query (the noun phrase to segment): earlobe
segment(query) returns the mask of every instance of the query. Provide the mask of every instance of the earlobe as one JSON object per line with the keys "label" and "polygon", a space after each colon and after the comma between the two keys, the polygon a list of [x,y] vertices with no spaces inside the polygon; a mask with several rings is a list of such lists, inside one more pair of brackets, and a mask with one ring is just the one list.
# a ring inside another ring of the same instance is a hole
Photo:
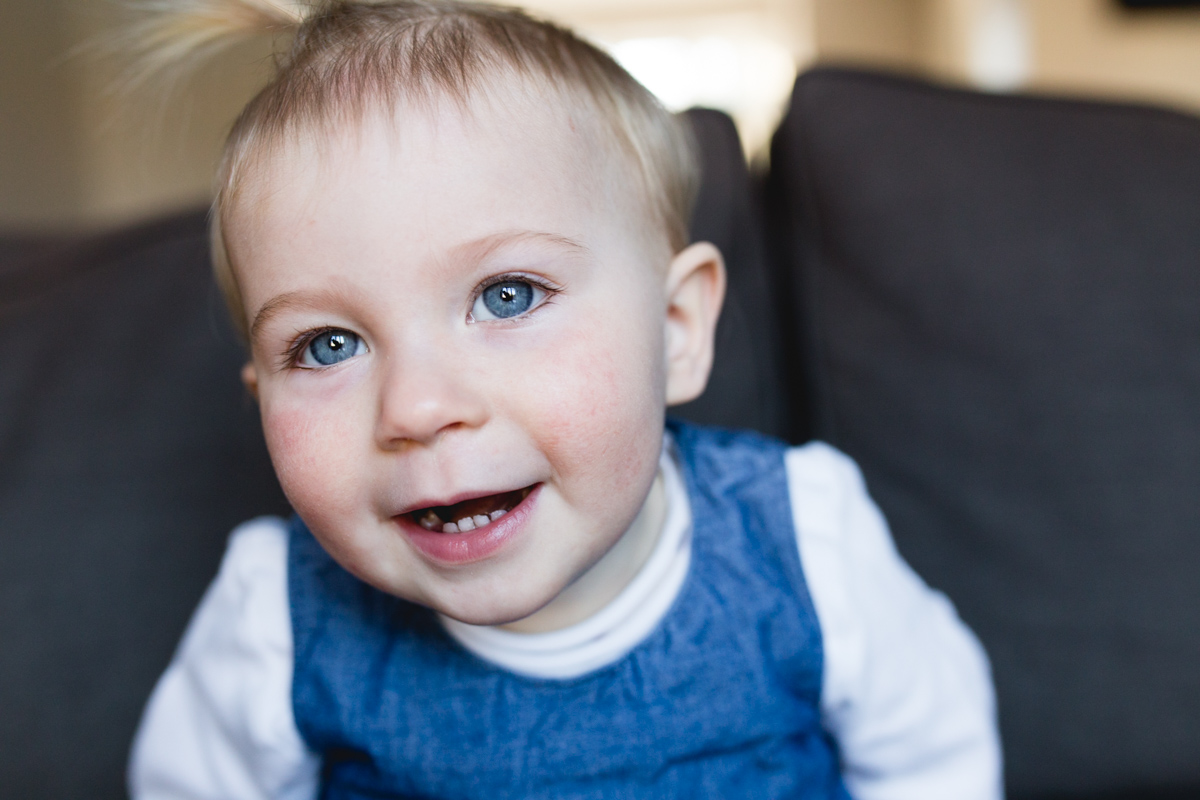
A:
{"label": "earlobe", "polygon": [[711,370],[716,326],[724,296],[726,279],[723,259],[719,250],[709,242],[691,244],[673,258],[667,277],[667,303],[665,327],[666,364],[667,368],[666,405],[675,405],[693,400],[703,392]]}
{"label": "earlobe", "polygon": [[241,371],[241,379],[248,392],[257,400],[258,398],[258,385],[257,374],[253,362],[247,362],[243,367]]}

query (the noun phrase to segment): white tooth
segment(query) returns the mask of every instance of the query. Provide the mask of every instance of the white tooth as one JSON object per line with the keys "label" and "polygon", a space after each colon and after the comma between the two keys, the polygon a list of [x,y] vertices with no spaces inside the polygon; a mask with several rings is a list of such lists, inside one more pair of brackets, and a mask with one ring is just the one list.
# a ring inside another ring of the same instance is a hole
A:
{"label": "white tooth", "polygon": [[477,528],[487,525],[490,521],[489,517],[485,515],[475,515],[472,519],[475,526]]}
{"label": "white tooth", "polygon": [[465,517],[457,521],[458,530],[463,531],[469,531],[474,530],[476,526],[475,523],[471,517]]}
{"label": "white tooth", "polygon": [[499,509],[490,513],[490,520],[494,521],[504,516],[508,512],[504,509]]}
{"label": "white tooth", "polygon": [[442,533],[458,533],[460,529],[455,523],[447,523],[443,526]]}

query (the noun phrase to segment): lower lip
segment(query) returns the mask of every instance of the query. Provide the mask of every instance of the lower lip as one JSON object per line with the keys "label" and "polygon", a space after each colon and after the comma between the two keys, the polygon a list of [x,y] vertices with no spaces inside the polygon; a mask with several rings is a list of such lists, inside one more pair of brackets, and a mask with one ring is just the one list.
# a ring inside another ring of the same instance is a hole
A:
{"label": "lower lip", "polygon": [[483,527],[465,533],[445,533],[430,531],[417,524],[406,514],[394,518],[403,532],[414,546],[425,555],[437,562],[449,565],[460,565],[474,563],[492,556],[524,529],[542,489],[540,483],[521,502],[505,515]]}

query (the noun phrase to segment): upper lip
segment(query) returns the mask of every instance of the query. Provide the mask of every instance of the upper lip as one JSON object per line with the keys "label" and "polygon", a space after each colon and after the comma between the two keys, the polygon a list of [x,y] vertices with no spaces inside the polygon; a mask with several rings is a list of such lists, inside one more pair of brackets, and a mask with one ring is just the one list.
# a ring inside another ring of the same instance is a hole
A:
{"label": "upper lip", "polygon": [[440,498],[428,498],[419,500],[407,506],[402,510],[398,512],[393,516],[400,516],[412,513],[423,509],[450,506],[474,499],[513,492],[524,489],[527,485],[521,485],[515,487],[490,490],[470,490],[446,497]]}

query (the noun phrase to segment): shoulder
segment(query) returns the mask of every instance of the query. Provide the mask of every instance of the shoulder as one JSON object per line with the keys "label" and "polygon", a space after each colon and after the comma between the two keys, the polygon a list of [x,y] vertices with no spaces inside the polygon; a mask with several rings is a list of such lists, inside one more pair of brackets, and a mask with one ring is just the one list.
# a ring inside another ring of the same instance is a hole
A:
{"label": "shoulder", "polygon": [[229,695],[247,691],[244,684],[248,678],[256,677],[266,681],[276,681],[290,671],[292,643],[287,586],[288,525],[284,520],[274,517],[261,517],[242,524],[231,533],[219,570],[196,610],[175,656],[171,668],[184,668],[193,680],[207,685],[216,694],[235,704],[240,699]]}
{"label": "shoulder", "polygon": [[285,574],[289,536],[289,524],[281,518],[272,516],[263,516],[240,524],[230,534],[218,576],[218,585],[227,582],[237,586],[245,586],[253,583],[255,578],[276,577],[282,579]]}
{"label": "shoulder", "polygon": [[806,470],[814,475],[833,476],[844,481],[861,482],[861,472],[853,459],[832,445],[821,441],[813,441],[803,445],[788,447],[786,455],[791,468]]}
{"label": "shoulder", "polygon": [[[687,473],[692,472],[698,484],[718,483],[720,489],[729,490],[738,484],[758,484],[771,475],[783,477],[797,535],[837,538],[846,533],[847,511],[852,510],[871,518],[870,523],[882,522],[870,498],[861,472],[853,459],[827,443],[816,441],[799,446],[790,446],[785,442],[756,432],[697,425],[677,420],[669,420],[668,431]],[[877,545],[890,546],[890,536],[882,538],[872,537]],[[880,526],[867,524],[868,534]]]}
{"label": "shoulder", "polygon": [[851,458],[827,443],[816,441],[799,446],[791,446],[779,439],[756,431],[695,424],[677,419],[668,419],[666,431],[683,455],[722,457],[732,453],[759,454],[772,459],[785,456],[789,470],[827,484],[833,480],[861,488],[862,478],[857,466]]}
{"label": "shoulder", "polygon": [[860,468],[851,458],[825,442],[812,442],[802,446],[789,448],[784,457],[795,532],[802,546],[806,539],[813,538],[855,546],[857,550],[865,549],[889,555],[894,549],[885,521],[871,499]]}
{"label": "shoulder", "polygon": [[834,501],[843,502],[864,498],[867,494],[862,474],[857,464],[848,456],[836,448],[824,442],[814,441],[801,446],[789,447],[784,454],[790,489],[794,492],[804,492],[806,499],[814,500],[821,498],[827,503]]}
{"label": "shoulder", "polygon": [[825,724],[840,744],[845,783],[855,797],[883,800],[906,798],[994,800],[1001,796],[1000,754],[989,668],[985,652],[944,595],[927,587],[897,552],[886,521],[869,496],[863,476],[854,460],[827,444],[818,442],[788,449],[785,458],[792,517],[802,567],[822,633],[824,660],[821,706]]}
{"label": "shoulder", "polygon": [[[288,613],[287,562],[289,532],[287,522],[277,517],[260,517],[241,524],[231,532],[219,571],[196,614],[192,627],[203,628],[194,634],[202,635],[210,645],[223,641],[232,646],[244,646],[251,642],[290,648],[290,622]],[[182,647],[186,650],[193,633],[190,629]],[[204,624],[210,621],[214,626],[213,630]]]}
{"label": "shoulder", "polygon": [[756,484],[768,476],[782,477],[782,455],[787,449],[787,443],[756,432],[696,425],[676,420],[669,420],[667,430],[689,483],[702,491],[706,490],[718,493],[737,491],[736,487]]}
{"label": "shoulder", "polygon": [[132,750],[129,774],[131,794],[137,798],[175,797],[308,798],[314,795],[317,760],[307,749],[296,730],[291,707],[292,647],[287,585],[288,524],[281,519],[266,517],[247,522],[232,531],[219,571],[194,614],[178,650],[147,705]]}
{"label": "shoulder", "polygon": [[787,444],[781,440],[756,431],[697,424],[674,418],[667,420],[667,431],[681,449],[706,451],[707,450],[737,450],[779,452],[787,448]]}

